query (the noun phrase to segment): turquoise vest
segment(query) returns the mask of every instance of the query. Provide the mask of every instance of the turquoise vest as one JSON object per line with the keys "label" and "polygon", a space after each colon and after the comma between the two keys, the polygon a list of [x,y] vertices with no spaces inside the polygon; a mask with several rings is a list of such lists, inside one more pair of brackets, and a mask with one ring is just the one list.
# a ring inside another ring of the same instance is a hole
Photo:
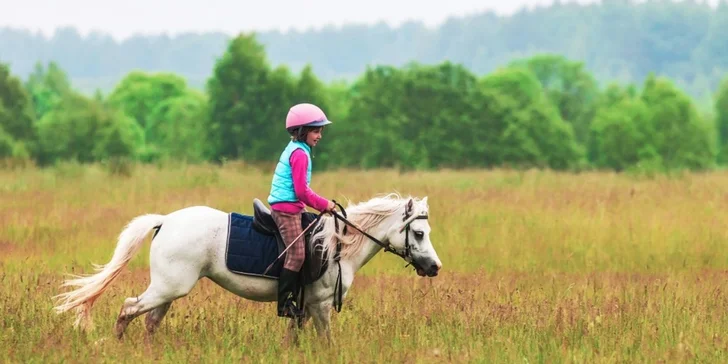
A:
{"label": "turquoise vest", "polygon": [[272,181],[270,194],[268,197],[268,203],[273,204],[279,202],[297,202],[298,198],[296,196],[293,183],[292,172],[290,164],[290,155],[297,149],[303,149],[307,156],[308,160],[306,183],[310,185],[312,166],[312,161],[310,153],[311,149],[309,145],[304,142],[291,141],[284,150],[281,155],[277,164]]}

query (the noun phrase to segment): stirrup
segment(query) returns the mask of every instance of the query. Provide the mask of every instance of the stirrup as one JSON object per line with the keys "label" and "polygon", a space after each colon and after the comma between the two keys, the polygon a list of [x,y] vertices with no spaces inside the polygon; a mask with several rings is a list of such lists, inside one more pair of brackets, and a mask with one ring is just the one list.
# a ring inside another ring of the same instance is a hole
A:
{"label": "stirrup", "polygon": [[304,316],[303,310],[299,309],[292,300],[287,300],[279,312],[279,317],[300,318]]}

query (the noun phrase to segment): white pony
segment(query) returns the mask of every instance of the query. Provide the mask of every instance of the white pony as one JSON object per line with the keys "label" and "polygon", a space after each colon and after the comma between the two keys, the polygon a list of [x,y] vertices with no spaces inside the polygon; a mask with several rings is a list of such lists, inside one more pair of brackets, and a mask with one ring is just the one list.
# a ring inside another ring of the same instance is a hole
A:
{"label": "white pony", "polygon": [[[150,247],[150,285],[140,296],[127,298],[123,304],[115,325],[115,335],[121,339],[128,324],[135,318],[147,312],[146,330],[153,334],[175,299],[186,296],[201,277],[206,277],[227,290],[243,298],[260,302],[271,302],[277,299],[277,279],[236,274],[227,269],[225,260],[228,226],[228,213],[205,206],[194,206],[175,211],[167,215],[147,214],[134,218],[121,233],[112,258],[106,265],[96,267],[96,274],[68,280],[62,285],[79,288],[54,297],[63,301],[55,308],[59,313],[74,309],[78,312],[74,326],[91,329],[91,307],[133,257],[150,231],[159,229]],[[346,234],[341,234],[345,224],[328,214],[321,216],[313,239],[324,238],[324,248],[333,251],[340,244],[340,264],[334,264],[332,254],[328,254],[329,264],[320,279],[304,287],[304,320],[300,325],[312,317],[317,332],[330,340],[330,311],[334,303],[336,284],[340,276],[341,298],[345,296],[353,281],[355,273],[380,251],[383,247],[402,257],[414,266],[420,276],[435,277],[443,265],[429,239],[431,229],[427,220],[429,209],[427,199],[400,198],[396,193],[347,207],[348,221],[358,228],[349,227]],[[294,334],[296,326],[292,319],[289,334]]]}

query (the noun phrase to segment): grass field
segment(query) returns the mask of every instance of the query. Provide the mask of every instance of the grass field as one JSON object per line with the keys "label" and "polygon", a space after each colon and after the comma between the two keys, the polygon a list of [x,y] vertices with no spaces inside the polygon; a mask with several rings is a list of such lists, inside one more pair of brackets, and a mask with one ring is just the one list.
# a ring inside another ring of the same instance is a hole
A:
{"label": "grass field", "polygon": [[571,175],[546,172],[475,171],[401,174],[393,171],[314,173],[313,187],[323,196],[358,201],[395,190],[405,195],[429,196],[433,242],[444,265],[438,278],[420,278],[392,254],[380,254],[359,272],[341,313],[332,315],[333,348],[318,343],[312,326],[308,326],[297,349],[281,345],[286,323],[275,316],[275,305],[242,300],[203,279],[188,296],[175,302],[155,337],[145,337],[142,317],[131,324],[122,343],[112,338],[112,327],[124,298],[138,294],[148,286],[148,244],[94,307],[95,332],[85,334],[72,329],[73,315],[55,315],[51,296],[59,293],[64,273],[91,273],[93,263],[107,263],[121,228],[134,216],[148,212],[167,213],[186,206],[204,204],[226,211],[252,213],[252,198],[266,198],[270,175],[235,163],[221,168],[202,166],[136,167],[131,177],[109,177],[103,168],[68,165],[46,170],[0,171],[0,346],[6,351],[2,362],[133,362],[157,360],[168,362],[422,362],[428,361],[529,363],[544,362],[726,362],[728,342],[728,289],[726,269],[728,265],[728,173],[645,179],[602,173]]}

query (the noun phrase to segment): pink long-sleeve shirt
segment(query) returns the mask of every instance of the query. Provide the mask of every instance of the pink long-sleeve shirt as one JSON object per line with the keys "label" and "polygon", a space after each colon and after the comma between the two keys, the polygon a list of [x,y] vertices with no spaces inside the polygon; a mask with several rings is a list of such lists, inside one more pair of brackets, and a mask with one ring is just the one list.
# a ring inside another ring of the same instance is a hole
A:
{"label": "pink long-sleeve shirt", "polygon": [[277,211],[292,214],[300,213],[304,210],[306,205],[320,211],[325,210],[328,206],[328,200],[315,193],[308,185],[306,179],[308,164],[308,158],[303,150],[297,148],[291,155],[289,159],[291,167],[294,189],[296,195],[299,201],[295,202],[280,202],[271,205],[271,208]]}

